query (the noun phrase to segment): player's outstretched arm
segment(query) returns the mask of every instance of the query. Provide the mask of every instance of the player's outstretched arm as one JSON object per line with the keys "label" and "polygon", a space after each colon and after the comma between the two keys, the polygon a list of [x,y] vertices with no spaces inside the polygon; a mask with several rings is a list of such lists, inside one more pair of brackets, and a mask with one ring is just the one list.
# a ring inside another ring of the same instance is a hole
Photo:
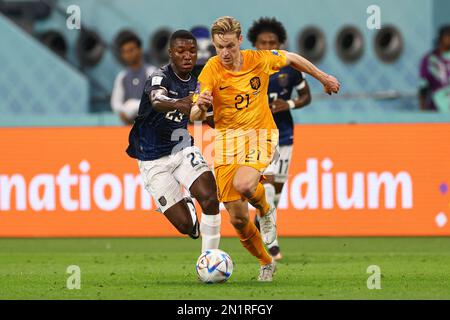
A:
{"label": "player's outstretched arm", "polygon": [[192,95],[186,97],[181,99],[177,99],[171,98],[167,96],[167,91],[163,89],[157,89],[151,91],[150,95],[150,99],[153,107],[156,111],[161,112],[167,112],[177,110],[186,115],[190,115],[192,104]]}
{"label": "player's outstretched arm", "polygon": [[324,72],[318,68],[312,63],[308,60],[301,56],[295,53],[282,50],[282,52],[286,57],[289,65],[290,65],[295,69],[302,72],[308,73],[322,83],[324,87],[324,91],[329,94],[338,93],[340,88],[340,84],[338,80],[334,77]]}

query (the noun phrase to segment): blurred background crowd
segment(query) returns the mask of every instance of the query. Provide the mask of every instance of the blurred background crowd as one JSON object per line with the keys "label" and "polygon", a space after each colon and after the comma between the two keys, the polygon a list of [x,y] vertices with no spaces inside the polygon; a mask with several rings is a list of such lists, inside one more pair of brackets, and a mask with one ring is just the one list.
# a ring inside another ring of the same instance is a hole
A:
{"label": "blurred background crowd", "polygon": [[400,0],[396,1],[348,0],[343,1],[327,0],[318,1],[308,0],[297,1],[279,0],[242,1],[230,0],[226,2],[198,0],[185,1],[105,0],[58,0],[12,1],[1,0],[0,5],[0,66],[0,126],[95,126],[131,124],[133,120],[145,80],[154,70],[168,62],[168,42],[171,32],[177,29],[190,29],[198,40],[199,52],[198,66],[194,72],[199,72],[208,58],[215,54],[209,35],[209,28],[214,19],[223,15],[231,15],[241,21],[244,31],[244,48],[253,48],[245,36],[252,22],[263,16],[274,17],[283,23],[289,35],[284,48],[301,54],[340,79],[342,84],[342,93],[333,99],[323,95],[321,85],[311,78],[312,106],[293,113],[295,123],[433,122],[450,122],[450,2],[442,0]]}

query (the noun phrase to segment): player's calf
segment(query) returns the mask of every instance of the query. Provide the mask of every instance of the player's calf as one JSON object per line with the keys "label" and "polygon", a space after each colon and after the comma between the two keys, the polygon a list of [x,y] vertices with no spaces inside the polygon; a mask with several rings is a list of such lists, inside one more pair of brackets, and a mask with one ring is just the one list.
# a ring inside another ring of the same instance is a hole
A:
{"label": "player's calf", "polygon": [[209,194],[204,196],[197,200],[200,204],[202,211],[200,226],[200,229],[202,237],[202,252],[209,249],[218,249],[220,242],[221,217],[219,209],[219,202],[216,194]]}
{"label": "player's calf", "polygon": [[198,237],[196,234],[196,228],[198,228],[198,223],[194,205],[191,199],[186,197],[165,211],[164,214],[171,223],[181,234],[188,235],[192,235]]}
{"label": "player's calf", "polygon": [[190,219],[186,218],[187,219],[183,219],[173,226],[182,234],[187,235],[189,235],[193,230],[194,225]]}
{"label": "player's calf", "polygon": [[217,189],[214,177],[211,171],[207,171],[202,174],[195,180],[190,189],[191,194],[196,198],[202,208],[202,212],[200,225],[200,229],[202,237],[202,252],[203,252],[209,249],[219,249],[220,239],[221,217],[219,207],[219,202],[217,196]]}
{"label": "player's calf", "polygon": [[219,202],[216,194],[209,194],[204,197],[197,199],[199,202],[202,209],[201,221],[200,225],[200,229],[202,237],[202,252],[209,249],[218,249],[220,242],[221,217],[219,209]]}

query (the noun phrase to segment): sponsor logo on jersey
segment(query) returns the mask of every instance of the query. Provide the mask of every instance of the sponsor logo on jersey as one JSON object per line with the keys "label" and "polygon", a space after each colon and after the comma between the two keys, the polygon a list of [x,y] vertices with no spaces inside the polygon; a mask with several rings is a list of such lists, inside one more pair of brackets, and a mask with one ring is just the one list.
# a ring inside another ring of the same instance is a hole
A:
{"label": "sponsor logo on jersey", "polygon": [[195,94],[199,94],[200,93],[201,83],[199,82],[197,82],[197,85],[195,90]]}

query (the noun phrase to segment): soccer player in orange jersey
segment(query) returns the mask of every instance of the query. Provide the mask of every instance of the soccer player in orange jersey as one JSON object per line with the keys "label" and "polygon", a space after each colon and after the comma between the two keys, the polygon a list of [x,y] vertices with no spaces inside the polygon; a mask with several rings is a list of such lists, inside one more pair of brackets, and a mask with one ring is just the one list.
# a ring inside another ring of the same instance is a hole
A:
{"label": "soccer player in orange jersey", "polygon": [[[315,67],[312,63],[297,54],[281,50],[240,50],[243,39],[240,23],[234,18],[225,16],[217,19],[213,24],[211,30],[212,41],[218,55],[210,58],[199,76],[195,104],[191,110],[191,121],[205,120],[208,108],[213,107],[215,130],[215,154],[214,167],[218,190],[219,201],[223,202],[230,215],[231,222],[237,232],[242,244],[260,263],[259,281],[272,281],[276,263],[265,248],[263,241],[268,245],[276,239],[276,228],[273,215],[275,208],[270,206],[266,200],[264,187],[261,183],[262,173],[275,156],[278,142],[278,131],[269,106],[267,95],[270,75],[289,65],[295,69],[309,74],[321,82],[328,94],[337,93],[341,87],[338,80]],[[255,207],[260,217],[261,234],[249,218],[248,203]]]}

